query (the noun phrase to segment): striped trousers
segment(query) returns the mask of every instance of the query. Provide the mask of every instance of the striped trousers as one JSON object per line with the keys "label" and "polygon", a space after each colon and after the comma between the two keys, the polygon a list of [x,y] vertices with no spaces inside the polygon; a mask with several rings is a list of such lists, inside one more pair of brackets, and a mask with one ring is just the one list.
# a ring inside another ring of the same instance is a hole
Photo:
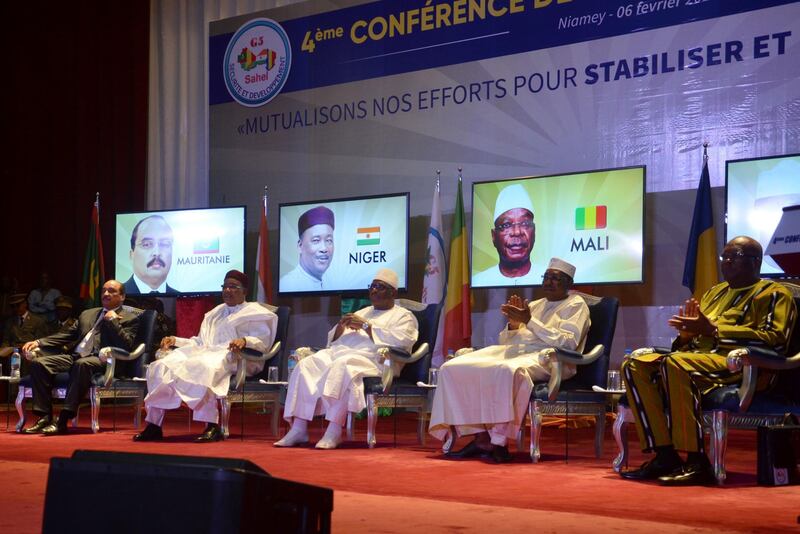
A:
{"label": "striped trousers", "polygon": [[741,372],[733,373],[727,369],[725,354],[682,352],[675,352],[668,354],[648,354],[632,358],[623,362],[622,373],[627,389],[627,398],[635,419],[636,429],[643,451],[651,451],[655,447],[671,445],[678,450],[688,452],[705,452],[702,423],[701,396],[721,386],[740,383],[742,377]]}

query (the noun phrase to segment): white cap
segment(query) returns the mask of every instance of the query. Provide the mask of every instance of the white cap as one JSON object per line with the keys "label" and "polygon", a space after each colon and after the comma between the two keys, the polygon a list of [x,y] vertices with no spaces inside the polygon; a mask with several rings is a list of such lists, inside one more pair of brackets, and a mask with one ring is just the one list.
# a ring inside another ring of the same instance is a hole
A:
{"label": "white cap", "polygon": [[576,270],[575,266],[557,257],[553,257],[550,261],[547,268],[548,270],[550,269],[557,270],[569,276],[574,280],[574,275]]}
{"label": "white cap", "polygon": [[392,269],[384,268],[380,269],[374,277],[374,280],[378,280],[383,282],[389,285],[396,290],[398,289],[398,276]]}
{"label": "white cap", "polygon": [[502,214],[511,209],[520,208],[527,210],[533,215],[534,210],[528,193],[522,185],[517,183],[506,187],[500,193],[496,201],[493,220],[494,223]]}

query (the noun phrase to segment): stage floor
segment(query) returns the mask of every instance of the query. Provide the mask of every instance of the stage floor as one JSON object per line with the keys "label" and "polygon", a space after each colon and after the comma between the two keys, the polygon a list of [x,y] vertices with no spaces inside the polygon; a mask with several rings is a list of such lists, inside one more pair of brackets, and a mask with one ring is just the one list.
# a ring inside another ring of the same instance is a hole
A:
{"label": "stage floor", "polygon": [[[534,528],[539,532],[687,532],[722,531],[753,532],[797,530],[800,511],[800,487],[761,488],[755,484],[755,433],[731,432],[728,450],[728,481],[724,487],[670,488],[621,480],[609,467],[617,449],[608,429],[603,458],[595,459],[592,450],[594,428],[569,429],[569,459],[565,457],[565,428],[549,427],[543,430],[543,458],[539,464],[531,464],[526,452],[516,452],[514,463],[499,465],[480,460],[446,461],[431,439],[425,447],[417,444],[413,414],[405,414],[395,419],[380,418],[378,448],[366,448],[364,420],[356,423],[356,440],[330,452],[306,447],[287,449],[273,448],[265,417],[248,411],[243,440],[239,438],[240,414],[234,413],[231,438],[223,442],[200,445],[190,440],[203,429],[198,423],[189,427],[187,410],[170,413],[165,424],[165,442],[150,444],[134,443],[130,408],[117,410],[115,432],[108,411],[103,411],[103,433],[91,434],[85,419],[71,435],[50,437],[18,435],[11,430],[0,433],[0,459],[6,496],[0,505],[0,532],[40,532],[49,458],[70,455],[74,449],[89,449],[247,458],[274,476],[334,488],[333,532],[518,532]],[[321,437],[322,424],[314,422],[311,440]],[[640,463],[642,456],[634,453],[632,463]]]}

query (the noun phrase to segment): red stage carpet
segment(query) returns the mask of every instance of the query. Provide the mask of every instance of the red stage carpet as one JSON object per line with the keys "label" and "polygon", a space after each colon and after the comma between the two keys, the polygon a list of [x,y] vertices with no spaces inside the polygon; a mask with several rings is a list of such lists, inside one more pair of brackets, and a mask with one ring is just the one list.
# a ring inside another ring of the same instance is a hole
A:
{"label": "red stage carpet", "polygon": [[[378,448],[366,449],[363,420],[357,424],[357,441],[334,451],[319,451],[309,447],[289,450],[273,448],[264,417],[248,413],[245,440],[238,439],[238,419],[232,420],[234,436],[225,442],[203,445],[191,444],[191,438],[203,429],[198,425],[187,427],[187,411],[170,415],[165,426],[166,442],[154,444],[133,444],[129,410],[119,410],[116,433],[109,430],[110,414],[103,412],[107,430],[96,435],[81,427],[69,436],[47,437],[0,433],[0,458],[5,496],[0,505],[0,532],[40,532],[48,464],[52,456],[68,456],[77,448],[233,457],[250,459],[274,476],[334,488],[334,532],[518,532],[532,528],[539,532],[601,532],[618,530],[641,532],[764,531],[797,531],[800,512],[800,487],[765,488],[755,485],[754,433],[732,432],[728,452],[729,482],[723,487],[670,488],[621,480],[609,467],[616,448],[608,431],[604,457],[597,461],[591,453],[593,428],[570,430],[570,458],[565,462],[564,429],[546,428],[543,432],[543,462],[534,466],[525,453],[517,453],[514,464],[496,465],[477,460],[445,461],[433,442],[422,448],[416,444],[413,419],[408,415],[399,418],[396,448],[391,445],[394,438],[392,418],[380,419]],[[321,437],[322,426],[314,424],[311,439]],[[635,454],[633,459],[637,464],[642,458]]]}

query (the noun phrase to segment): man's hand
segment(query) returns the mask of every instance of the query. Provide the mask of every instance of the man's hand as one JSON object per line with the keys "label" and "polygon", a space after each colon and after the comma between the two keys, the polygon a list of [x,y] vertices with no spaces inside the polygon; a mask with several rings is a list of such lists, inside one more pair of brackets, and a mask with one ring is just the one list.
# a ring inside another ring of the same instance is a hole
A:
{"label": "man's hand", "polygon": [[103,319],[107,321],[111,321],[119,318],[119,315],[113,310],[108,310],[104,315]]}
{"label": "man's hand", "polygon": [[173,346],[175,345],[176,339],[174,336],[167,336],[163,338],[162,339],[160,345],[160,349],[164,350],[168,350]]}
{"label": "man's hand", "polygon": [[355,314],[351,314],[351,315],[348,327],[354,330],[361,329],[363,324],[367,322],[365,319]]}
{"label": "man's hand", "polygon": [[510,329],[518,329],[523,324],[527,324],[531,318],[531,314],[528,305],[528,301],[523,299],[517,295],[512,295],[506,304],[501,305],[500,311],[507,317]]}
{"label": "man's hand", "polygon": [[39,344],[38,340],[34,340],[26,343],[22,347],[22,353],[24,357],[28,360],[32,360],[33,358],[32,351],[38,348]]}
{"label": "man's hand", "polygon": [[239,352],[243,350],[246,346],[246,338],[236,338],[229,343],[228,350],[235,352]]}
{"label": "man's hand", "polygon": [[689,298],[679,310],[679,313],[668,320],[668,324],[678,330],[681,341],[687,341],[696,335],[714,336],[717,331],[717,325],[708,319],[700,310],[699,302],[693,298]]}

